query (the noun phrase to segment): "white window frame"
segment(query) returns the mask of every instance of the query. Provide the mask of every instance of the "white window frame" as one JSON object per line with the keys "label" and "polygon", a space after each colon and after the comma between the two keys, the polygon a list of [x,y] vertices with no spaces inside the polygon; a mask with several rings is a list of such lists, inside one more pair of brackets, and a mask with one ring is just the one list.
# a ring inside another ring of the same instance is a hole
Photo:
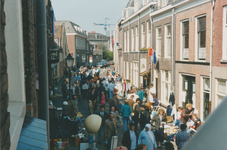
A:
{"label": "white window frame", "polygon": [[[148,21],[147,22],[147,48],[150,47],[151,47],[151,24],[150,20]],[[149,29],[149,27],[150,27],[150,28]]]}
{"label": "white window frame", "polygon": [[127,39],[126,30],[124,33],[124,50],[126,53],[127,49],[126,51],[127,46],[127,42],[126,44],[127,40],[126,37]]}
{"label": "white window frame", "polygon": [[134,62],[133,68],[134,68],[133,72],[134,70],[134,74],[133,78],[134,78],[133,82],[136,87],[138,87],[138,69],[139,71],[138,66],[138,62]]}
{"label": "white window frame", "polygon": [[[159,58],[161,57],[161,47],[162,47],[162,36],[161,37],[158,36],[158,31],[160,29],[162,33],[162,29],[161,26],[158,27],[156,27],[156,54],[157,54],[157,56]],[[159,45],[159,42],[160,42],[160,45]],[[162,34],[161,34],[162,35]]]}
{"label": "white window frame", "polygon": [[[164,48],[165,50],[164,54],[165,58],[171,58],[171,43],[172,45],[171,41],[171,37],[172,33],[171,28],[171,24],[167,24],[166,26],[165,24],[165,43]],[[170,27],[170,35],[168,35],[168,27]],[[168,39],[169,41],[169,46],[168,43]],[[170,53],[169,54],[169,55],[166,54]]]}
{"label": "white window frame", "polygon": [[[216,85],[215,98],[215,108],[218,107],[219,103],[218,102],[218,98],[219,96],[223,97],[227,96],[227,80],[225,79],[216,79]],[[226,84],[225,82],[226,86],[225,84],[226,88],[225,90],[226,94],[220,93],[219,94],[218,87],[218,83],[219,81],[217,80],[225,80]]]}
{"label": "white window frame", "polygon": [[226,6],[224,7],[223,8],[223,33],[222,31],[223,35],[222,42],[223,43],[222,54],[222,60],[227,60],[227,42],[225,41],[227,37],[227,17],[226,19],[227,15],[227,6]]}
{"label": "white window frame", "polygon": [[129,40],[130,42],[129,35],[129,30],[127,30],[127,52],[129,52]]}
{"label": "white window frame", "polygon": [[[171,91],[171,73],[170,71],[162,70],[161,71],[161,88],[162,90],[160,91],[163,91],[163,94],[161,94],[161,100],[163,103],[168,104],[169,100],[170,93]],[[166,81],[166,73],[168,73],[168,81]],[[166,84],[168,86],[168,90],[167,92],[169,93],[166,93]],[[167,96],[167,100],[166,98]]]}
{"label": "white window frame", "polygon": [[[206,76],[201,76],[201,84],[200,82],[201,86],[201,92],[200,97],[201,101],[200,108],[200,118],[203,122],[204,118],[204,101],[205,101],[204,97],[204,93],[209,93],[209,96],[211,96],[210,93],[210,78]],[[208,79],[209,81],[209,88],[205,90],[204,83],[205,79]]]}
{"label": "white window frame", "polygon": [[135,46],[134,48],[135,40],[134,28],[132,28],[131,31],[132,36],[131,37],[131,51],[135,51]]}
{"label": "white window frame", "polygon": [[142,23],[141,26],[141,48],[145,48],[145,23]]}
{"label": "white window frame", "polygon": [[126,65],[126,78],[129,79],[129,62],[127,60]]}
{"label": "white window frame", "polygon": [[[206,55],[205,53],[205,58],[199,58],[199,51],[205,51],[206,53],[206,47],[204,48],[199,48],[200,43],[199,42],[198,26],[198,19],[202,17],[206,17],[206,21],[207,23],[207,18],[206,14],[202,14],[204,15],[197,16],[195,19],[195,60],[198,61],[205,62],[206,60]],[[206,31],[206,44],[207,42],[207,30]],[[205,27],[207,28],[207,26]]]}
{"label": "white window frame", "polygon": [[[187,19],[182,21],[181,20],[180,27],[180,59],[185,61],[189,61],[189,48],[183,48],[185,47],[184,42],[183,29],[183,25],[185,22],[189,22],[189,19]],[[189,23],[189,27],[190,29],[190,25]],[[188,33],[189,35],[191,34],[189,33]],[[185,54],[185,58],[184,56]]]}
{"label": "white window frame", "polygon": [[135,47],[135,51],[139,51],[138,47],[139,45],[139,39],[138,26],[136,26],[136,44],[135,42],[136,46]]}

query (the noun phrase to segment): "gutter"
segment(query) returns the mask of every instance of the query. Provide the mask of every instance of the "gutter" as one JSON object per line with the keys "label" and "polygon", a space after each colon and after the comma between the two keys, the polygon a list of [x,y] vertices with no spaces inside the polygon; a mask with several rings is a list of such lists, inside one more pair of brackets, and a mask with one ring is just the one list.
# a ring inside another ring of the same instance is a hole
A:
{"label": "gutter", "polygon": [[138,86],[139,88],[140,80],[140,34],[141,36],[140,31],[140,14],[138,14]]}
{"label": "gutter", "polygon": [[[215,3],[214,5],[214,0],[210,1],[212,2],[211,15],[211,35],[210,40],[211,38],[210,45],[210,89],[211,91],[212,85],[212,58],[213,44],[213,13],[214,7]],[[209,102],[213,101],[212,100],[212,92],[210,91]],[[211,106],[212,108],[212,103]]]}
{"label": "gutter", "polygon": [[156,4],[158,2],[150,2],[150,3],[146,5],[146,6],[141,9],[140,9],[132,15],[122,22],[122,24],[123,24],[130,20],[138,15],[139,16],[140,16],[140,12],[141,13],[147,9],[152,5]]}
{"label": "gutter", "polygon": [[172,92],[176,93],[175,92],[175,29],[176,31],[175,26],[175,8],[173,8],[172,11]]}
{"label": "gutter", "polygon": [[[151,47],[153,50],[153,18],[150,17],[151,27]],[[153,83],[153,62],[151,57],[151,68],[150,79],[150,83]],[[152,10],[150,7],[151,11],[152,11]],[[153,56],[154,55],[150,56],[153,57]],[[148,84],[148,86],[149,86],[149,85]]]}

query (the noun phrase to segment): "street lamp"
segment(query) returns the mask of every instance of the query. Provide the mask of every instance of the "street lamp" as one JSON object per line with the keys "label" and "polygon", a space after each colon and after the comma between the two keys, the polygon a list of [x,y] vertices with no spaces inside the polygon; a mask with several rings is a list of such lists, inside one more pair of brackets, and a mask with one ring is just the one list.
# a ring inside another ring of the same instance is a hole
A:
{"label": "street lamp", "polygon": [[65,59],[67,64],[67,68],[69,68],[69,97],[71,101],[71,81],[70,83],[71,79],[71,69],[73,66],[74,58],[70,55],[72,54],[68,54],[68,55]]}

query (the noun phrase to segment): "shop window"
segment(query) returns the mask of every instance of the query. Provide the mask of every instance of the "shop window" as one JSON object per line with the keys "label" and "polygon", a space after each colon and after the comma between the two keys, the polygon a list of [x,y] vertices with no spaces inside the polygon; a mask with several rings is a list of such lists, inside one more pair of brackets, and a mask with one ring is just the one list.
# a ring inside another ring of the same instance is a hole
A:
{"label": "shop window", "polygon": [[216,106],[220,104],[222,100],[227,94],[227,89],[226,84],[227,86],[227,81],[225,80],[218,79],[217,82],[217,93],[216,91],[217,99],[217,105]]}

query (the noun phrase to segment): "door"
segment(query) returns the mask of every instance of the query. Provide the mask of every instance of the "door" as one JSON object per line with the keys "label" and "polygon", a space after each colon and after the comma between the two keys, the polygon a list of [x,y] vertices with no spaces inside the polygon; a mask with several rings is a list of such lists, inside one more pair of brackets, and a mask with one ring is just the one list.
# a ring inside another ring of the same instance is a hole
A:
{"label": "door", "polygon": [[209,93],[204,93],[204,121],[209,114]]}

